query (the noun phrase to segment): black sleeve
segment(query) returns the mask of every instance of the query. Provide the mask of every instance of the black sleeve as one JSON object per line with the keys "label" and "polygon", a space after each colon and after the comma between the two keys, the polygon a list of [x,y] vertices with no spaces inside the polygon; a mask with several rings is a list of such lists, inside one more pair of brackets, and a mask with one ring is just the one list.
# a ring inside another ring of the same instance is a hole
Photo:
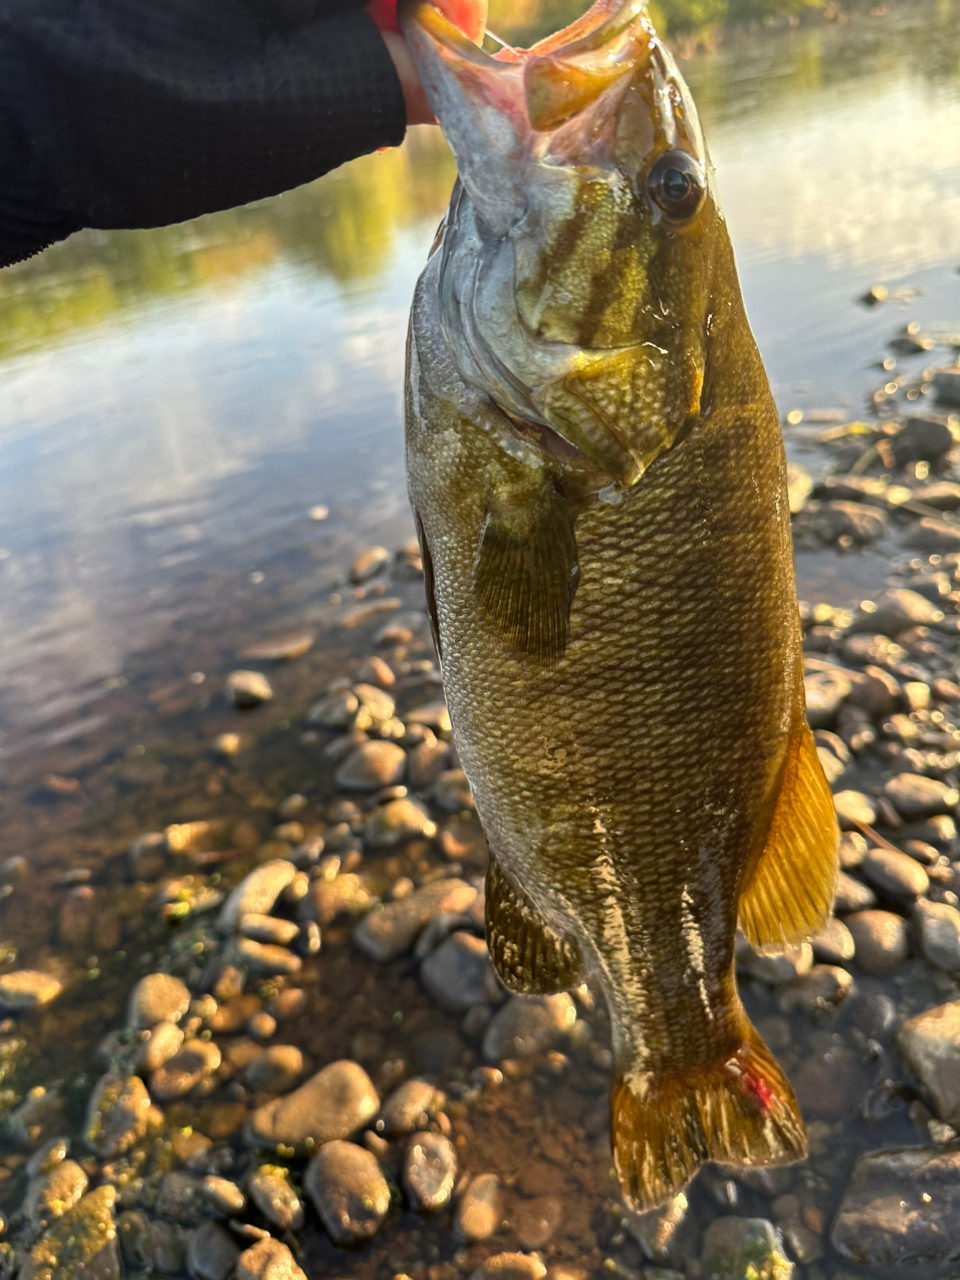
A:
{"label": "black sleeve", "polygon": [[402,140],[406,113],[400,83],[381,35],[356,0],[0,0],[0,266],[19,260],[78,229],[158,226],[272,195],[312,179],[355,156]]}

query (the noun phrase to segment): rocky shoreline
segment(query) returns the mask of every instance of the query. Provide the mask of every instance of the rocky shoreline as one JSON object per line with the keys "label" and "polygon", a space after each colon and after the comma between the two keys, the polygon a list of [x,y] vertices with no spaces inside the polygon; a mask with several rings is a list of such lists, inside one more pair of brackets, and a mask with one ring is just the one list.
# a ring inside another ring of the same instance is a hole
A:
{"label": "rocky shoreline", "polygon": [[[291,725],[315,772],[316,788],[272,792],[247,780],[245,728],[271,708],[270,662],[296,661],[304,646],[264,647],[223,682],[238,725],[209,742],[221,778],[250,799],[248,812],[168,822],[134,841],[123,858],[146,936],[162,939],[143,966],[132,957],[136,914],[121,929],[86,876],[64,881],[56,928],[63,946],[130,955],[98,1054],[98,1079],[71,1079],[70,1045],[25,1072],[38,1019],[52,1017],[81,979],[69,965],[18,965],[12,953],[0,970],[0,1083],[2,1102],[0,1277],[27,1280],[111,1280],[122,1275],[191,1276],[199,1280],[298,1280],[302,1276],[400,1280],[582,1280],[609,1274],[631,1280],[850,1280],[858,1274],[948,1276],[960,1250],[960,918],[960,469],[960,367],[945,365],[905,376],[886,366],[865,423],[813,424],[835,464],[821,480],[790,469],[797,548],[879,544],[894,563],[890,589],[853,609],[803,605],[808,712],[844,831],[835,915],[811,943],[776,954],[737,953],[745,1004],[792,1079],[809,1123],[811,1159],[795,1168],[748,1172],[707,1167],[685,1194],[650,1216],[625,1212],[611,1175],[607,1107],[610,1059],[605,1013],[587,988],[548,998],[511,997],[498,986],[483,943],[483,876],[488,855],[453,744],[423,610],[414,607],[421,570],[416,546],[363,552],[334,603],[352,654]],[[15,858],[1,868],[7,914],[29,890],[26,868]],[[893,340],[897,361],[931,351],[925,335],[906,331]]]}

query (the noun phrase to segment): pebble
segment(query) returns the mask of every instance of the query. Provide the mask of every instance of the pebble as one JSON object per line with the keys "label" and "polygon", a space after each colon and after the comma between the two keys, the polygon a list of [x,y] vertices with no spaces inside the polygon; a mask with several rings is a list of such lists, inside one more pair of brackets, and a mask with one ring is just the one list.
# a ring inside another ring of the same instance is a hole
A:
{"label": "pebble", "polygon": [[939,1266],[957,1259],[956,1223],[960,1220],[960,1151],[921,1146],[872,1151],[858,1159],[831,1231],[830,1242],[841,1257],[862,1267],[908,1269],[913,1274],[920,1263],[924,1275],[939,1274]]}
{"label": "pebble", "polygon": [[267,1237],[258,1241],[249,1248],[243,1251],[237,1261],[236,1272],[236,1280],[308,1280],[306,1274],[296,1262],[288,1246],[277,1240]]}
{"label": "pebble", "polygon": [[847,913],[865,910],[875,906],[877,900],[874,891],[859,880],[842,871],[838,875],[834,904],[834,911],[838,913]]}
{"label": "pebble", "polygon": [[861,792],[854,790],[844,790],[834,795],[834,803],[841,830],[849,830],[854,828],[860,823],[872,826],[876,819],[876,807],[874,802]]}
{"label": "pebble", "polygon": [[227,690],[235,706],[239,709],[249,709],[254,708],[272,699],[274,695],[270,683],[262,673],[251,670],[238,669],[228,674],[226,684]]}
{"label": "pebble", "polygon": [[307,712],[306,719],[307,724],[330,729],[343,729],[351,725],[360,705],[359,700],[350,689],[339,689],[328,693],[313,703]]}
{"label": "pebble", "polygon": [[174,1170],[167,1173],[162,1177],[154,1208],[157,1215],[181,1224],[197,1225],[207,1217],[207,1198],[202,1180],[189,1172]]}
{"label": "pebble", "polygon": [[273,1149],[280,1144],[304,1155],[316,1147],[333,1139],[347,1138],[366,1125],[380,1110],[379,1097],[368,1075],[358,1063],[348,1060],[339,1060],[325,1067],[292,1093],[265,1104],[254,1112],[248,1123],[247,1138],[251,1145]]}
{"label": "pebble", "polygon": [[903,697],[903,690],[900,684],[892,674],[882,668],[870,665],[866,667],[862,675],[855,683],[848,699],[850,704],[861,708],[874,720],[890,714],[898,707]]}
{"label": "pebble", "polygon": [[472,1179],[457,1206],[454,1218],[454,1229],[459,1237],[469,1243],[486,1240],[498,1230],[502,1217],[503,1199],[500,1181],[496,1174],[479,1174]]}
{"label": "pebble", "polygon": [[103,1159],[110,1160],[128,1151],[146,1135],[151,1104],[150,1096],[143,1081],[136,1075],[127,1076],[112,1072],[100,1078],[93,1091],[88,1107],[84,1138],[90,1148]]}
{"label": "pebble", "polygon": [[542,1195],[520,1203],[514,1211],[512,1222],[518,1241],[524,1249],[541,1249],[555,1233],[563,1218],[563,1203],[558,1197],[551,1195]]}
{"label": "pebble", "polygon": [[541,1259],[533,1255],[514,1252],[504,1252],[490,1257],[471,1273],[470,1280],[542,1280],[548,1273]]}
{"label": "pebble", "polygon": [[252,974],[263,977],[276,976],[291,976],[299,973],[302,968],[302,959],[281,946],[257,942],[248,938],[238,938],[229,954],[234,963],[244,967]]}
{"label": "pebble", "polygon": [[948,418],[932,415],[911,415],[894,438],[898,454],[910,459],[925,461],[934,464],[940,462],[957,442]]}
{"label": "pebble", "polygon": [[364,684],[370,684],[379,686],[384,689],[392,688],[396,682],[396,677],[390,666],[380,657],[375,655],[366,658],[361,664],[357,672],[357,681]]}
{"label": "pebble", "polygon": [[275,1018],[267,1012],[260,1010],[252,1015],[247,1024],[247,1030],[251,1037],[261,1042],[269,1040],[275,1033],[277,1029],[277,1023]]}
{"label": "pebble", "polygon": [[808,471],[796,463],[787,462],[787,479],[788,503],[791,514],[799,513],[813,490],[813,481]]}
{"label": "pebble", "polygon": [[299,934],[299,926],[293,922],[268,915],[251,913],[242,916],[238,923],[238,931],[243,936],[258,942],[285,947],[290,946]]}
{"label": "pebble", "polygon": [[569,994],[559,993],[547,996],[512,996],[491,1019],[484,1033],[482,1044],[482,1055],[487,1063],[497,1063],[504,1059],[529,1057],[553,1047],[570,1031],[576,1021],[576,1008]]}
{"label": "pebble", "polygon": [[351,1245],[370,1238],[380,1229],[390,1207],[390,1190],[375,1156],[365,1149],[346,1141],[336,1140],[326,1143],[308,1165],[304,1179],[304,1187],[331,1238],[336,1244]]}
{"label": "pebble", "polygon": [[846,925],[835,917],[831,915],[819,932],[812,938],[811,942],[814,958],[818,961],[831,965],[843,965],[854,959],[855,947],[852,935]]}
{"label": "pebble", "polygon": [[383,1105],[376,1126],[376,1131],[390,1137],[412,1133],[426,1125],[437,1110],[442,1097],[431,1083],[416,1078],[404,1082],[389,1097]]}
{"label": "pebble", "polygon": [[303,1227],[305,1219],[303,1206],[298,1195],[291,1182],[288,1170],[279,1166],[263,1165],[251,1173],[247,1181],[247,1190],[251,1200],[270,1223],[280,1231],[299,1230]]}
{"label": "pebble", "polygon": [[813,1013],[837,1007],[847,999],[854,987],[853,977],[846,969],[835,965],[819,964],[813,966],[809,973],[800,978],[788,994],[788,1005]]}
{"label": "pebble", "polygon": [[858,544],[864,545],[873,542],[885,533],[887,521],[886,513],[876,508],[849,501],[836,500],[823,503],[813,520],[817,533],[830,545],[842,537],[848,537]]}
{"label": "pebble", "polygon": [[896,1045],[902,1057],[936,1107],[937,1116],[942,1121],[955,1127],[960,1126],[960,1001],[951,1001],[919,1014],[905,1021],[896,1033]]}
{"label": "pebble", "polygon": [[243,1074],[243,1083],[251,1090],[282,1094],[292,1089],[304,1072],[304,1058],[300,1049],[292,1045],[275,1045],[267,1048],[252,1058],[245,1068]]}
{"label": "pebble", "polygon": [[321,877],[312,882],[306,899],[300,910],[301,916],[311,917],[323,929],[343,914],[360,915],[370,910],[378,900],[372,881],[356,873],[347,872],[335,876],[329,880]]}
{"label": "pebble", "polygon": [[433,1212],[445,1206],[450,1200],[456,1180],[457,1168],[457,1155],[452,1143],[443,1135],[427,1131],[414,1134],[409,1140],[404,1156],[402,1170],[402,1180],[412,1208],[422,1212]]}
{"label": "pebble", "polygon": [[912,523],[903,538],[903,545],[912,549],[933,553],[951,552],[960,549],[960,525],[931,517],[926,517]]}
{"label": "pebble", "polygon": [[350,568],[350,578],[353,583],[358,584],[365,582],[383,570],[390,563],[390,553],[385,547],[375,545],[368,548],[357,555]]}
{"label": "pebble", "polygon": [[38,971],[24,969],[0,975],[0,1008],[16,1011],[27,1011],[47,1006],[59,996],[64,985],[54,976]]}
{"label": "pebble", "polygon": [[163,1021],[154,1026],[138,1049],[134,1061],[137,1070],[147,1075],[152,1074],[178,1053],[184,1042],[184,1032],[175,1022]]}
{"label": "pebble", "polygon": [[221,1063],[221,1053],[216,1044],[208,1040],[193,1039],[185,1042],[182,1048],[153,1073],[150,1079],[150,1092],[160,1102],[169,1102],[185,1097],[194,1089],[218,1070]]}
{"label": "pebble", "polygon": [[226,933],[237,929],[242,918],[246,916],[269,916],[281,895],[298,874],[295,865],[286,859],[273,859],[262,864],[254,869],[230,892],[220,912],[217,923],[220,930]]}
{"label": "pebble", "polygon": [[826,728],[833,724],[841,704],[852,691],[852,674],[831,662],[806,656],[804,686],[808,721],[813,729]]}
{"label": "pebble", "polygon": [[454,813],[474,809],[475,805],[466,775],[462,769],[448,769],[440,773],[434,782],[431,794],[435,804],[445,812]]}
{"label": "pebble", "polygon": [[704,1235],[701,1260],[704,1275],[712,1280],[744,1280],[749,1275],[765,1280],[791,1280],[794,1274],[793,1264],[786,1258],[782,1239],[778,1230],[770,1221],[760,1218],[748,1218],[729,1215],[714,1219],[708,1226]]}
{"label": "pebble", "polygon": [[88,1187],[88,1177],[79,1164],[68,1159],[57,1165],[50,1171],[32,1179],[29,1184],[23,1201],[22,1212],[36,1227],[44,1227],[61,1216],[77,1203]]}
{"label": "pebble", "polygon": [[913,923],[917,934],[919,950],[928,962],[938,968],[948,972],[960,972],[960,913],[954,905],[923,900],[917,903],[913,915]]}
{"label": "pebble", "polygon": [[240,1187],[235,1183],[223,1177],[216,1175],[208,1175],[203,1178],[203,1191],[213,1209],[227,1216],[233,1217],[243,1213],[246,1203],[246,1198]]}
{"label": "pebble", "polygon": [[190,1002],[190,991],[180,979],[166,973],[154,973],[146,976],[136,983],[130,995],[127,1016],[127,1026],[133,1029],[150,1029],[162,1022],[177,1023],[188,1010]]}
{"label": "pebble", "polygon": [[239,655],[242,660],[257,662],[271,662],[292,661],[304,655],[312,648],[317,635],[312,629],[303,629],[262,641],[246,647]]}
{"label": "pebble", "polygon": [[461,879],[452,878],[435,881],[424,886],[398,901],[394,901],[365,916],[354,931],[353,937],[358,946],[372,959],[383,962],[393,959],[410,949],[419,933],[435,915],[445,912],[457,913],[466,911],[477,897],[476,889]]}
{"label": "pebble", "polygon": [[954,406],[960,406],[960,368],[946,368],[935,371],[933,380],[938,403]]}
{"label": "pebble", "polygon": [[390,848],[406,842],[416,837],[431,838],[436,835],[437,827],[425,806],[413,799],[404,797],[391,801],[373,812],[364,825],[364,840],[369,847],[376,850]]}
{"label": "pebble", "polygon": [[899,916],[882,910],[864,910],[848,916],[846,923],[854,939],[857,966],[865,972],[872,974],[883,974],[893,970],[910,956],[910,936],[908,924]]}
{"label": "pebble", "polygon": [[427,736],[408,752],[407,776],[410,786],[416,789],[428,789],[434,785],[438,777],[450,768],[450,748],[448,744],[439,739],[428,729],[424,728],[423,732]]}
{"label": "pebble", "polygon": [[210,1221],[202,1224],[193,1232],[187,1250],[187,1264],[191,1274],[198,1280],[227,1280],[232,1275],[241,1252],[230,1235],[220,1224]]}
{"label": "pebble", "polygon": [[458,931],[449,936],[427,955],[421,966],[420,975],[425,987],[437,1004],[450,1012],[463,1013],[473,1005],[493,1002],[499,994],[499,988],[484,940],[470,933]]}
{"label": "pebble", "polygon": [[869,848],[860,865],[860,873],[876,889],[887,896],[899,899],[914,899],[925,893],[929,887],[929,876],[920,863],[904,853],[883,848]]}
{"label": "pebble", "polygon": [[866,632],[881,633],[892,638],[914,626],[931,626],[942,620],[943,612],[924,596],[915,591],[905,588],[894,588],[882,593],[875,602],[868,602],[874,606],[868,609],[862,606],[848,628],[851,633]]}
{"label": "pebble", "polygon": [[893,804],[899,815],[906,820],[951,812],[960,802],[960,792],[937,779],[910,773],[902,773],[893,776],[884,786],[883,793]]}
{"label": "pebble", "polygon": [[345,790],[364,791],[376,791],[383,787],[394,785],[402,781],[406,765],[406,756],[403,748],[392,742],[381,740],[369,740],[356,747],[336,770],[335,779],[337,786]]}
{"label": "pebble", "polygon": [[24,1266],[18,1273],[23,1280],[120,1280],[121,1269],[113,1211],[117,1193],[113,1186],[104,1185],[81,1197],[30,1250]]}
{"label": "pebble", "polygon": [[755,951],[744,939],[738,939],[736,954],[739,968],[758,980],[773,986],[788,984],[810,971],[813,961],[813,952],[810,943],[788,945],[768,953]]}

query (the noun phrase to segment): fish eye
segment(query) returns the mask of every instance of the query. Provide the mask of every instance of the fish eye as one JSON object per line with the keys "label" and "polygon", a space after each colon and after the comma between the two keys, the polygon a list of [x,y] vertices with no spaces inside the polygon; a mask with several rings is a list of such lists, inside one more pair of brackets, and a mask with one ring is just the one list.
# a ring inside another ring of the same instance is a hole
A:
{"label": "fish eye", "polygon": [[672,220],[685,220],[692,216],[699,208],[704,192],[704,184],[700,167],[688,153],[680,150],[672,150],[660,156],[651,169],[647,179],[647,186],[651,197],[660,209]]}

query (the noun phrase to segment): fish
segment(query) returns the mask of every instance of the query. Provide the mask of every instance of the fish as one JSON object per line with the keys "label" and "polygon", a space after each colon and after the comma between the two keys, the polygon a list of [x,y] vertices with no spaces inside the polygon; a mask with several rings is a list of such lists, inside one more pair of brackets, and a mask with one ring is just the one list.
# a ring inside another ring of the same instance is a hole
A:
{"label": "fish", "polygon": [[600,0],[580,20],[529,49],[486,54],[424,0],[410,0],[399,18],[423,87],[459,165],[450,205],[413,295],[407,353],[404,430],[408,489],[422,554],[427,602],[456,744],[490,849],[485,904],[488,950],[510,992],[543,995],[590,983],[602,992],[611,1018],[613,1162],[625,1202],[646,1211],[680,1192],[706,1160],[742,1167],[791,1163],[806,1156],[806,1133],[794,1091],[742,1006],[734,976],[738,928],[755,949],[784,947],[812,936],[831,910],[838,868],[835,809],[805,717],[801,645],[780,419],[746,315],[713,173],[692,95],[639,0]]}

